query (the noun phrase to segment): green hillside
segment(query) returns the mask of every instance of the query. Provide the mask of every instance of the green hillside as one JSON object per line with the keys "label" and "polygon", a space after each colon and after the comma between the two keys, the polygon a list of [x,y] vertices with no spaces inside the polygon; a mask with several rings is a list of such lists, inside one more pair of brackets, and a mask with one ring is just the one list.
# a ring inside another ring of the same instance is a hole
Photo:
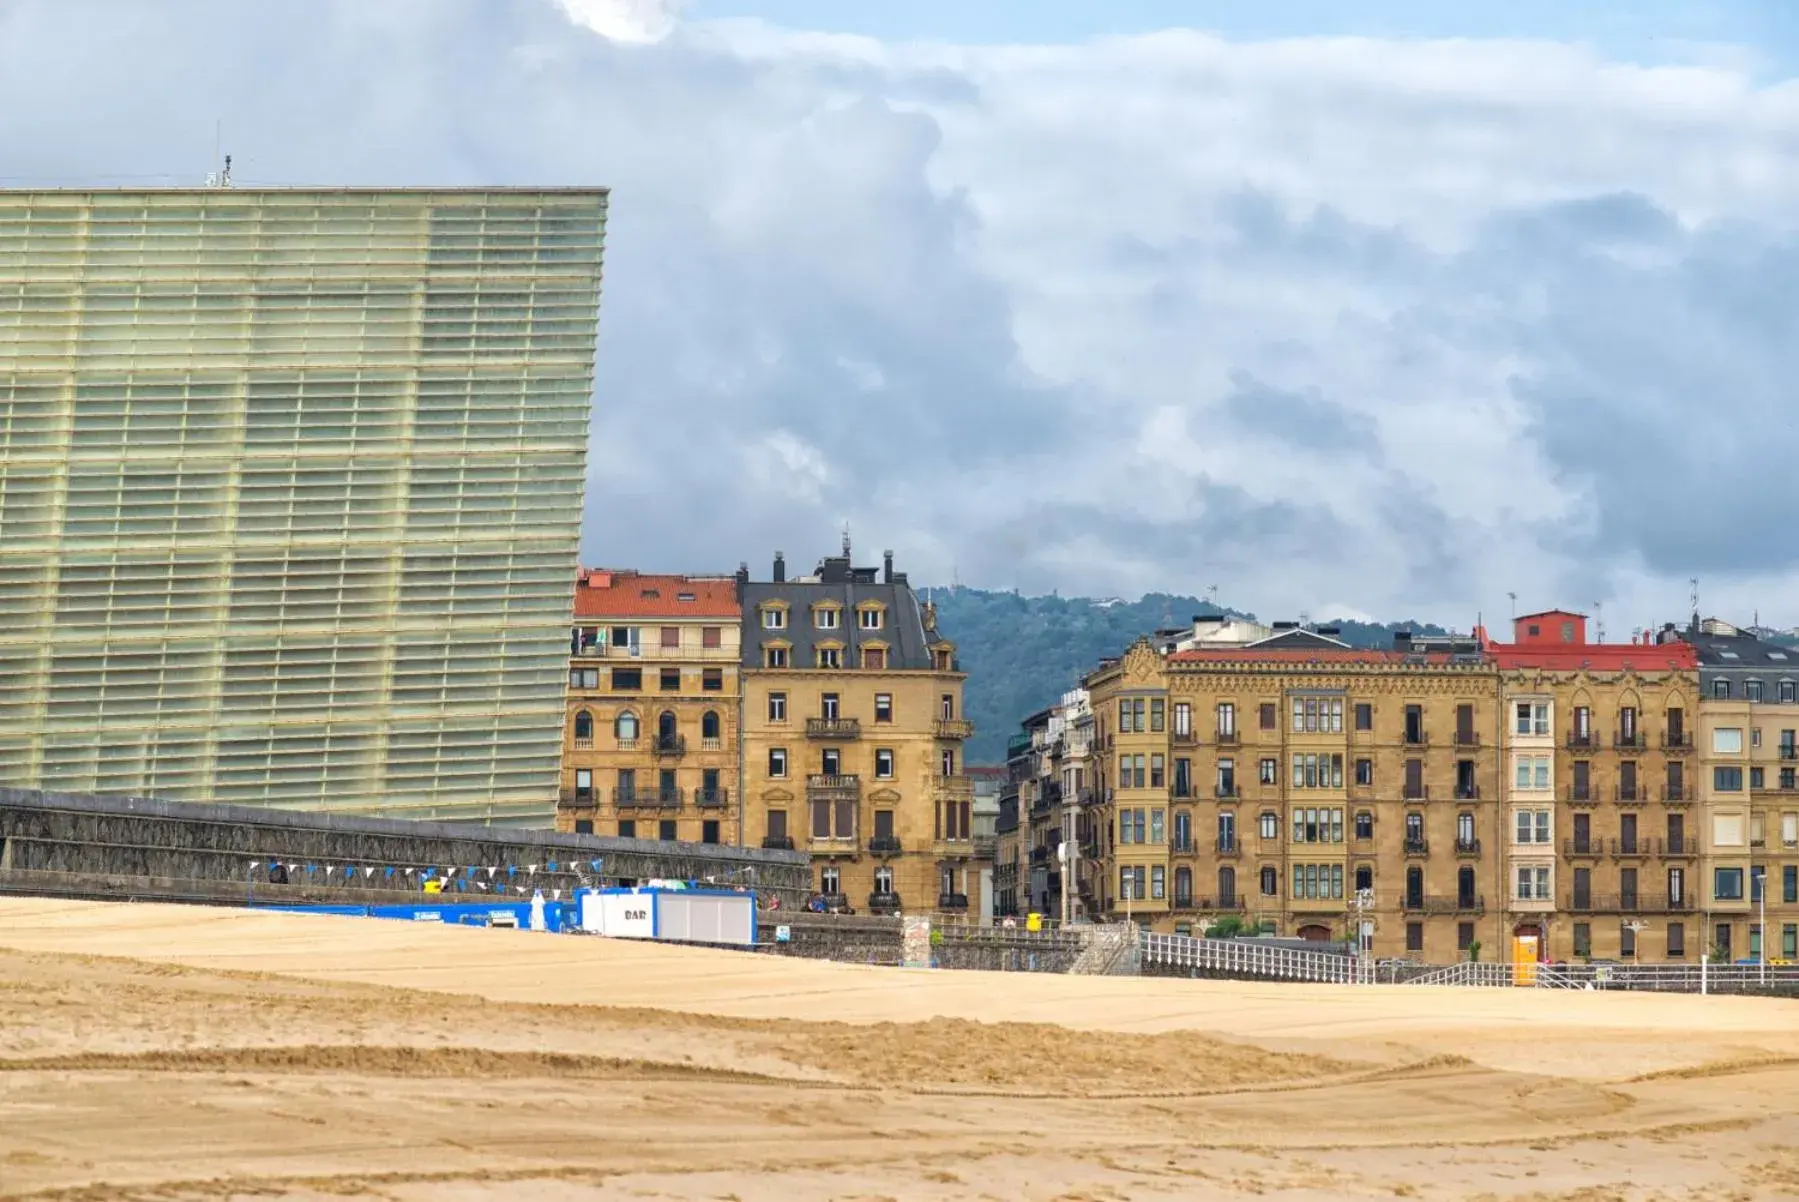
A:
{"label": "green hillside", "polygon": [[[1024,717],[1054,702],[1104,657],[1117,655],[1139,636],[1164,628],[1188,625],[1194,615],[1219,613],[1221,609],[1194,597],[1153,593],[1134,601],[1038,596],[964,588],[934,589],[929,594],[937,604],[941,629],[958,644],[962,667],[970,674],[965,708],[978,729],[966,752],[968,764],[1003,764],[1005,743]],[[1355,646],[1388,647],[1395,629],[1444,634],[1440,627],[1415,623],[1379,625],[1339,621],[1343,639]]]}

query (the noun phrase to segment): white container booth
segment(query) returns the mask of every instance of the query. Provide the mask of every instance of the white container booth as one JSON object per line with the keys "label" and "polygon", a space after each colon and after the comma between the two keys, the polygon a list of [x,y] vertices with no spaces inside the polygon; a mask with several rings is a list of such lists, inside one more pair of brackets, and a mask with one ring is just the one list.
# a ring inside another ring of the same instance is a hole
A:
{"label": "white container booth", "polygon": [[740,946],[754,946],[757,934],[757,911],[755,893],[726,890],[674,888],[660,884],[631,888],[603,888],[577,891],[580,927],[583,931],[612,937]]}

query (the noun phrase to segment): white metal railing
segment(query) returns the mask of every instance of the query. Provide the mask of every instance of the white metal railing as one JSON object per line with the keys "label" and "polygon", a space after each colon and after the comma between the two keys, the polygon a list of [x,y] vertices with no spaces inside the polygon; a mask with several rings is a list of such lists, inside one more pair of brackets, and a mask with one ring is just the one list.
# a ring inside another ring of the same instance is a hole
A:
{"label": "white metal railing", "polygon": [[1327,983],[1360,983],[1373,980],[1372,963],[1354,955],[1272,946],[1255,942],[1144,933],[1140,952],[1143,963],[1185,968],[1243,978],[1289,980]]}
{"label": "white metal railing", "polygon": [[1519,984],[1513,964],[1488,962],[1463,962],[1429,970],[1407,980],[1405,984],[1473,987],[1508,987]]}

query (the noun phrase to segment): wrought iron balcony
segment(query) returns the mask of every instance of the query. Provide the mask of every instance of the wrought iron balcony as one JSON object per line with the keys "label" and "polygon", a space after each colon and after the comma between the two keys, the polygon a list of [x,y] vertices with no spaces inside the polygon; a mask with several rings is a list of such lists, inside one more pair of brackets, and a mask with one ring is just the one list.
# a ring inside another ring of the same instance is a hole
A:
{"label": "wrought iron balcony", "polygon": [[860,720],[855,718],[833,718],[813,717],[806,720],[806,733],[808,738],[837,741],[846,741],[860,739]]}
{"label": "wrought iron balcony", "polygon": [[1614,734],[1613,741],[1613,749],[1633,749],[1640,750],[1646,747],[1647,741],[1643,731],[1639,729],[1629,732],[1619,731]]}
{"label": "wrought iron balcony", "polygon": [[868,848],[871,854],[880,855],[893,855],[900,854],[902,850],[901,840],[896,836],[888,835],[884,836],[878,835],[869,839]]}
{"label": "wrought iron balcony", "polygon": [[962,893],[941,893],[938,899],[938,910],[945,912],[966,912],[969,908],[969,899],[967,895]]}
{"label": "wrought iron balcony", "polygon": [[1427,856],[1429,852],[1429,844],[1427,838],[1417,837],[1406,837],[1403,842],[1403,850],[1405,855]]}
{"label": "wrought iron balcony", "polygon": [[596,789],[583,789],[561,790],[559,798],[559,808],[568,809],[589,809],[598,806],[599,794]]}
{"label": "wrought iron balcony", "polygon": [[1596,857],[1603,855],[1605,851],[1605,839],[1596,836],[1565,838],[1561,842],[1563,856]]}
{"label": "wrought iron balcony", "polygon": [[1216,741],[1219,746],[1238,746],[1241,742],[1241,733],[1234,728],[1228,731],[1220,730],[1216,733]]}
{"label": "wrought iron balcony", "polygon": [[1214,851],[1217,856],[1223,858],[1240,858],[1242,853],[1239,841],[1234,838],[1219,838],[1214,841]]}
{"label": "wrought iron balcony", "polygon": [[1467,731],[1457,731],[1454,736],[1454,742],[1456,746],[1477,748],[1482,746],[1482,737],[1479,732]]}
{"label": "wrought iron balcony", "polygon": [[974,723],[966,719],[939,719],[935,723],[935,738],[942,740],[966,740],[974,735]]}
{"label": "wrought iron balcony", "polygon": [[1455,841],[1455,851],[1458,856],[1480,856],[1482,846],[1481,841],[1478,837],[1458,837]]}
{"label": "wrought iron balcony", "polygon": [[1620,784],[1615,787],[1615,800],[1621,804],[1640,804],[1648,801],[1648,793],[1646,788],[1641,785],[1630,785]]}
{"label": "wrought iron balcony", "polygon": [[1657,913],[1690,913],[1695,909],[1694,895],[1690,893],[1671,896],[1665,893],[1580,894],[1576,892],[1567,895],[1563,908],[1572,913],[1609,913],[1632,914]]}
{"label": "wrought iron balcony", "polygon": [[1428,786],[1421,784],[1407,784],[1402,787],[1402,800],[1411,801],[1429,801],[1430,793]]}
{"label": "wrought iron balcony", "polygon": [[656,736],[653,740],[653,754],[658,758],[679,758],[685,756],[687,749],[686,737],[680,733],[666,736]]}
{"label": "wrought iron balcony", "polygon": [[696,789],[694,795],[695,802],[698,807],[704,809],[715,809],[727,807],[729,800],[729,790],[721,787],[709,789],[705,788]]}
{"label": "wrought iron balcony", "polygon": [[1469,784],[1467,785],[1458,785],[1455,789],[1455,799],[1460,800],[1474,801],[1480,799],[1481,793],[1478,784]]}
{"label": "wrought iron balcony", "polygon": [[1691,798],[1682,784],[1667,784],[1661,789],[1661,801],[1666,804],[1681,804],[1689,802]]}
{"label": "wrought iron balcony", "polygon": [[1609,845],[1610,854],[1615,858],[1624,858],[1647,857],[1653,855],[1656,841],[1653,837],[1621,837],[1610,840]]}
{"label": "wrought iron balcony", "polygon": [[794,842],[791,836],[783,835],[768,835],[761,842],[761,848],[768,850],[794,850]]}
{"label": "wrought iron balcony", "polygon": [[1571,750],[1589,750],[1597,748],[1599,744],[1598,740],[1591,730],[1581,731],[1570,729],[1566,739],[1566,747]]}
{"label": "wrought iron balcony", "polygon": [[902,898],[897,892],[870,892],[868,899],[868,906],[870,914],[889,915],[899,913],[902,908]]}
{"label": "wrought iron balcony", "polygon": [[1675,732],[1664,732],[1661,738],[1661,746],[1664,751],[1673,752],[1691,752],[1694,746],[1692,736],[1690,732],[1684,730]]}

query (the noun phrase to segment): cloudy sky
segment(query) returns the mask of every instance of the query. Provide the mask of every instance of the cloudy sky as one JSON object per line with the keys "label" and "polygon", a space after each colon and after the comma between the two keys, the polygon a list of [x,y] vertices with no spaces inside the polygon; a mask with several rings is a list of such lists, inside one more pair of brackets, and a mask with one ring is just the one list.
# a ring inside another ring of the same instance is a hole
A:
{"label": "cloudy sky", "polygon": [[918,579],[1104,595],[1207,588],[1256,612],[1429,617],[1466,626],[1477,610],[1603,604],[1612,635],[1680,613],[1695,575],[1706,611],[1799,625],[1799,476],[1788,459],[1799,300],[1799,5],[1750,0],[1446,5],[1437,0],[1205,3],[1200,0],[690,0],[0,0],[0,183],[199,182],[221,120],[242,183],[603,183],[614,187],[584,548],[589,562],[696,570],[824,554],[848,520],[867,559],[889,546]]}

